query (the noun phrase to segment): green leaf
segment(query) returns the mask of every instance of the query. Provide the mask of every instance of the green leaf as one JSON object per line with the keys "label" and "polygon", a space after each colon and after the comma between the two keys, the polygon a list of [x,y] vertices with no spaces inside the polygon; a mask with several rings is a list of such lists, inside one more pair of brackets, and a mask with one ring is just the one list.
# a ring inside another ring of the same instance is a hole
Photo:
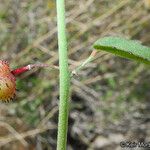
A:
{"label": "green leaf", "polygon": [[139,41],[125,39],[120,37],[116,37],[108,36],[110,37],[105,37],[100,39],[93,44],[94,48],[98,50],[103,50],[114,54],[122,57],[131,59],[148,64],[150,65],[150,47],[143,46]]}

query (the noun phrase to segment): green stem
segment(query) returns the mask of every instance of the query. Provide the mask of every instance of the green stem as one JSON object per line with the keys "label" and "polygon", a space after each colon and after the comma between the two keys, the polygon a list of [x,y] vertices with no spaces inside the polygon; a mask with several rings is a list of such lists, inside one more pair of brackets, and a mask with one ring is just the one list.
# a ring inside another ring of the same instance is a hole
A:
{"label": "green stem", "polygon": [[80,70],[84,68],[87,64],[91,62],[94,58],[96,56],[97,50],[93,50],[90,56],[77,67],[77,68],[72,71],[71,76],[72,78],[73,75],[77,75]]}
{"label": "green stem", "polygon": [[68,105],[69,95],[70,79],[70,75],[68,67],[68,63],[67,48],[67,44],[65,28],[65,4],[64,0],[58,0],[56,1],[57,11],[57,19],[58,35],[58,39],[59,55],[59,59],[60,79],[59,83],[60,89],[60,96],[59,111],[59,115],[58,119],[59,119],[58,124],[58,128],[57,145],[57,150],[66,150],[67,137],[68,123],[68,111],[69,103]]}

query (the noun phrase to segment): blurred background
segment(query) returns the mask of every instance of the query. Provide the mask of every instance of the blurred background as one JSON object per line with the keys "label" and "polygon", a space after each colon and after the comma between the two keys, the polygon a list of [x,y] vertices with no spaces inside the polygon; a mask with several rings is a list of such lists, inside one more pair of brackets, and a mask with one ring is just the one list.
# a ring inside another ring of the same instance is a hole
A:
{"label": "blurred background", "polygon": [[[67,150],[121,150],[120,141],[150,141],[150,72],[148,67],[142,64],[115,56],[102,51],[98,53],[94,61],[89,64],[75,76],[72,80],[69,121],[68,140]],[[15,101],[10,103],[0,103],[0,150],[56,150],[56,145],[59,90],[59,84],[58,71],[51,69],[41,69],[31,71],[20,76],[17,80],[17,96]],[[80,0],[78,1],[70,0],[66,2],[66,12],[67,32],[69,48],[69,60],[70,70],[74,69],[78,65],[89,56],[92,50],[92,45],[98,38],[110,35],[121,36],[141,41],[145,45],[150,46],[150,0]],[[12,69],[32,63],[46,63],[54,65],[58,65],[58,53],[57,38],[56,17],[55,0],[0,0],[0,59],[8,60]]]}

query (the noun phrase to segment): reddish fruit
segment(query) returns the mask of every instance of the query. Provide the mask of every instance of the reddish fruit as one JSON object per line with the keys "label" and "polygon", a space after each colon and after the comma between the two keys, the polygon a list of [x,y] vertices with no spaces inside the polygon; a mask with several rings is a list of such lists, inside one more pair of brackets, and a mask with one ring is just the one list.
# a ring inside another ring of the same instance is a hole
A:
{"label": "reddish fruit", "polygon": [[5,102],[8,101],[13,100],[15,96],[16,90],[16,81],[15,83],[16,79],[15,76],[19,75],[27,71],[37,67],[47,67],[50,65],[42,64],[34,64],[28,65],[24,67],[19,68],[11,71],[9,66],[8,62],[1,60],[0,61],[0,100],[5,101]]}
{"label": "reddish fruit", "polygon": [[15,77],[11,72],[9,66],[9,64],[5,61],[0,60],[0,100],[5,101],[9,101],[13,99],[15,95],[16,88]]}

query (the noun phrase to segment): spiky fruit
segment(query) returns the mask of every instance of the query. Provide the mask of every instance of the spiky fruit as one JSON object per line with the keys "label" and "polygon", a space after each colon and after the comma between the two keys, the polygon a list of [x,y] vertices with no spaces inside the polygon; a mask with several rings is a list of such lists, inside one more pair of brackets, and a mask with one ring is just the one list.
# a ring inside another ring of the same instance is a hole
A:
{"label": "spiky fruit", "polygon": [[[34,68],[43,67],[49,67],[49,65],[45,64],[32,64],[19,68],[16,69],[11,71],[9,65],[7,61],[0,60],[0,100],[4,102],[9,101],[14,99],[16,91],[16,80],[15,76],[17,76],[21,74]],[[55,68],[59,69],[58,68],[54,66],[54,68]]]}
{"label": "spiky fruit", "polygon": [[15,77],[11,72],[9,65],[6,61],[4,61],[0,60],[0,100],[5,101],[9,101],[13,99],[15,95],[16,88]]}

